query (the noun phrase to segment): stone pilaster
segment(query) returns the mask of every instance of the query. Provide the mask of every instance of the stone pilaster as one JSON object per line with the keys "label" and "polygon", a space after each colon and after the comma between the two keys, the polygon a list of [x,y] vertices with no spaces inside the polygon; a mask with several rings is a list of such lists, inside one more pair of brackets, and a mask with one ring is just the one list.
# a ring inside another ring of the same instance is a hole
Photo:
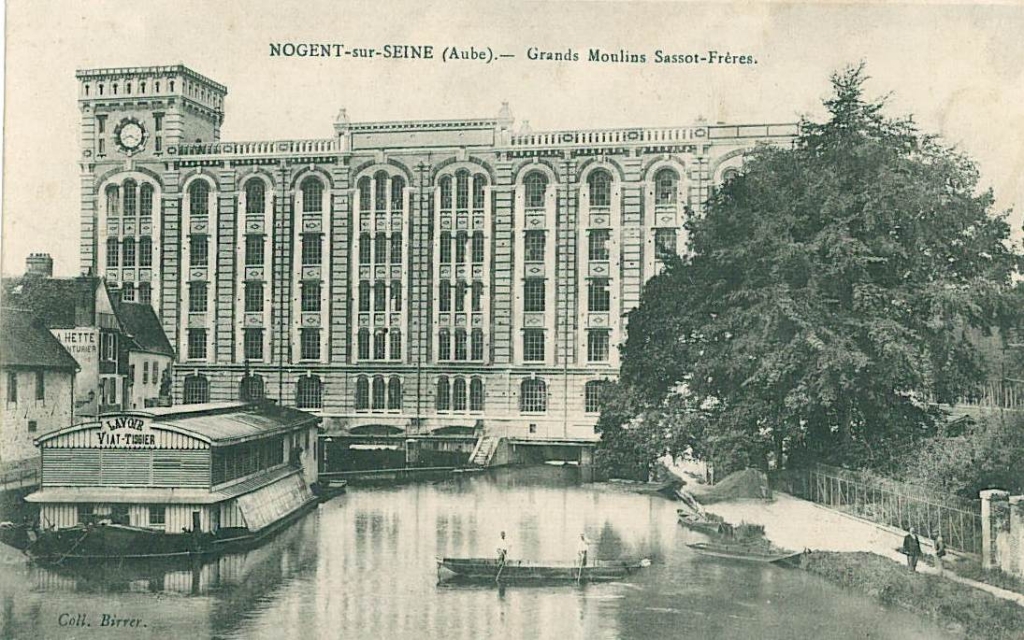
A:
{"label": "stone pilaster", "polygon": [[979,493],[982,501],[982,565],[984,569],[1000,568],[1000,556],[1003,552],[999,544],[1005,544],[1010,525],[1010,507],[1008,499],[1008,492],[1000,490],[986,490]]}

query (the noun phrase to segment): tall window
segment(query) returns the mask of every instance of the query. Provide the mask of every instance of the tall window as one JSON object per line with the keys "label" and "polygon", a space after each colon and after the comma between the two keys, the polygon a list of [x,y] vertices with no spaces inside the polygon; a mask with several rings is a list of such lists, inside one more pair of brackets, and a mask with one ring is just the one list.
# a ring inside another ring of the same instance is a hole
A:
{"label": "tall window", "polygon": [[441,264],[451,264],[451,234],[447,231],[441,231],[439,243],[440,245],[440,258],[439,260]]}
{"label": "tall window", "polygon": [[668,204],[674,204],[677,200],[677,187],[679,178],[677,173],[673,169],[667,168],[663,168],[656,173],[655,178],[655,201],[657,205]]}
{"label": "tall window", "polygon": [[370,337],[369,330],[364,328],[359,330],[357,337],[357,352],[359,360],[369,360],[370,356]]}
{"label": "tall window", "polygon": [[134,238],[124,238],[123,245],[123,266],[128,267],[134,267],[136,263],[136,246]]}
{"label": "tall window", "polygon": [[520,395],[520,411],[538,413],[547,411],[547,395],[546,384],[542,379],[536,378],[524,379],[521,384]]}
{"label": "tall window", "polygon": [[523,332],[523,360],[529,362],[539,362],[545,360],[545,348],[544,331],[540,329],[525,329]]}
{"label": "tall window", "polygon": [[189,283],[189,311],[193,313],[203,313],[207,311],[208,307],[208,291],[206,282],[197,281]]}
{"label": "tall window", "polygon": [[320,281],[305,281],[301,283],[301,310],[304,312],[319,312],[321,309],[321,291],[322,289]]}
{"label": "tall window", "polygon": [[265,184],[262,179],[252,178],[246,182],[244,190],[246,201],[245,212],[248,214],[265,214]]}
{"label": "tall window", "polygon": [[458,232],[456,235],[456,256],[455,260],[456,264],[463,264],[466,262],[467,234],[464,232]]}
{"label": "tall window", "polygon": [[374,360],[386,360],[387,335],[386,331],[382,329],[375,332],[374,337]]}
{"label": "tall window", "polygon": [[322,264],[322,241],[320,233],[306,233],[302,235],[301,257],[303,265],[313,266]]}
{"label": "tall window", "polygon": [[448,329],[440,329],[438,336],[438,360],[451,360],[451,335]]}
{"label": "tall window", "polygon": [[183,404],[199,404],[209,402],[209,383],[206,377],[202,375],[190,375],[185,377],[183,384]]}
{"label": "tall window", "polygon": [[300,330],[300,358],[304,360],[320,360],[320,330],[311,328],[304,328]]}
{"label": "tall window", "polygon": [[484,358],[484,337],[483,330],[479,328],[473,328],[471,335],[471,360],[476,361],[482,361]]}
{"label": "tall window", "polygon": [[45,371],[35,371],[35,400],[45,400]]}
{"label": "tall window", "polygon": [[188,358],[194,360],[202,360],[206,359],[207,351],[207,329],[197,328],[188,329],[187,342]]}
{"label": "tall window", "polygon": [[545,193],[547,185],[547,179],[545,175],[537,170],[527,175],[524,180],[525,194],[525,204],[527,208],[542,208],[545,204]]}
{"label": "tall window", "polygon": [[358,181],[359,199],[359,207],[361,212],[369,212],[371,205],[371,182],[369,178],[365,176]]}
{"label": "tall window", "polygon": [[469,409],[474,412],[483,411],[484,405],[484,391],[482,379],[475,377],[472,378],[470,383],[469,404]]}
{"label": "tall window", "polygon": [[122,300],[126,302],[135,302],[135,288],[133,283],[128,282],[123,284],[122,291]]}
{"label": "tall window", "polygon": [[385,406],[386,391],[384,378],[380,376],[373,377],[372,386],[372,392],[371,409],[375,411],[384,410]]}
{"label": "tall window", "polygon": [[264,263],[264,248],[265,240],[263,235],[253,234],[248,234],[245,240],[245,264],[248,266],[262,266]]}
{"label": "tall window", "polygon": [[375,205],[375,211],[380,212],[386,211],[387,183],[388,175],[385,171],[380,171],[375,174],[374,179]]}
{"label": "tall window", "polygon": [[144,236],[139,239],[138,249],[139,253],[139,267],[147,267],[152,266],[152,258],[153,250],[152,239],[148,236]]}
{"label": "tall window", "polygon": [[610,237],[610,231],[603,229],[595,229],[589,231],[589,260],[594,261],[605,261],[609,260],[609,250],[608,245]]}
{"label": "tall window", "polygon": [[138,289],[138,298],[140,303],[150,304],[152,300],[152,289],[150,283],[144,282],[139,284]]}
{"label": "tall window", "polygon": [[208,237],[205,235],[192,235],[190,243],[190,265],[195,266],[204,266],[208,264],[208,250],[209,252]]}
{"label": "tall window", "polygon": [[526,278],[523,284],[523,291],[524,311],[529,312],[541,312],[545,311],[545,282],[543,278]]}
{"label": "tall window", "polygon": [[392,280],[390,287],[390,297],[391,303],[390,307],[392,312],[400,312],[402,309],[402,285],[400,280]]}
{"label": "tall window", "polygon": [[595,413],[600,412],[601,408],[602,397],[608,383],[606,381],[599,380],[587,382],[585,386],[585,411],[588,413]]}
{"label": "tall window", "polygon": [[611,176],[606,170],[595,170],[588,175],[587,182],[589,186],[591,206],[600,207],[605,207],[610,206],[611,196]]}
{"label": "tall window", "polygon": [[153,186],[147,183],[143,183],[140,188],[139,210],[142,217],[148,217],[152,216],[153,207],[154,191]]}
{"label": "tall window", "polygon": [[484,262],[485,250],[485,241],[483,231],[474,231],[472,238],[472,260],[474,264],[480,264]]}
{"label": "tall window", "polygon": [[402,410],[402,386],[401,379],[396,376],[392,376],[388,382],[388,397],[387,410]]}
{"label": "tall window", "polygon": [[590,330],[588,333],[588,362],[607,362],[609,355],[609,330]]}
{"label": "tall window", "polygon": [[465,300],[467,287],[465,282],[460,280],[456,285],[455,290],[455,311],[459,313],[464,312],[465,308]]}
{"label": "tall window", "polygon": [[436,407],[438,411],[449,411],[451,407],[450,402],[450,387],[448,378],[444,377],[439,377],[437,384]]}
{"label": "tall window", "polygon": [[469,172],[465,170],[461,170],[456,173],[456,207],[461,210],[469,208]]}
{"label": "tall window", "polygon": [[452,411],[465,411],[466,409],[467,394],[466,383],[463,378],[455,378],[452,387]]}
{"label": "tall window", "polygon": [[370,283],[364,280],[359,282],[359,312],[369,312],[371,307],[370,300],[371,296],[370,291]]}
{"label": "tall window", "polygon": [[465,361],[467,358],[467,335],[465,329],[456,329],[454,333],[455,340],[454,343],[454,360],[459,361]]}
{"label": "tall window", "polygon": [[441,209],[448,210],[452,208],[452,180],[450,176],[445,176],[439,181],[440,193]]}
{"label": "tall window", "polygon": [[485,192],[486,180],[484,176],[480,174],[473,177],[473,209],[483,209],[485,206]]}
{"label": "tall window", "polygon": [[545,232],[540,230],[530,230],[525,232],[524,239],[524,253],[525,261],[530,262],[540,262],[545,260]]}
{"label": "tall window", "polygon": [[391,360],[400,360],[402,351],[402,333],[400,329],[394,328],[389,330],[389,354]]}
{"label": "tall window", "polygon": [[7,375],[7,403],[14,403],[18,402],[18,377],[16,371],[9,371]]}
{"label": "tall window", "polygon": [[107,267],[117,267],[119,263],[120,244],[117,238],[107,238],[107,254],[106,258],[107,262]]}
{"label": "tall window", "polygon": [[355,409],[358,411],[364,411],[368,410],[370,405],[369,398],[369,380],[364,376],[358,376],[356,383],[356,388]]}
{"label": "tall window", "polygon": [[322,408],[322,386],[319,376],[307,375],[299,378],[296,387],[296,405],[299,408],[316,409]]}
{"label": "tall window", "polygon": [[118,186],[114,185],[110,185],[105,189],[106,199],[106,209],[108,217],[114,217],[119,216],[120,198],[120,190]]}
{"label": "tall window", "polygon": [[655,253],[656,257],[663,259],[676,254],[677,250],[677,238],[675,229],[656,229],[655,234]]}
{"label": "tall window", "polygon": [[248,402],[254,402],[262,400],[265,396],[265,391],[264,380],[260,375],[252,374],[248,374],[243,377],[240,384],[240,400]]}
{"label": "tall window", "polygon": [[244,294],[245,312],[250,313],[258,313],[264,311],[264,288],[262,282],[247,281],[244,286]]}
{"label": "tall window", "polygon": [[137,184],[132,178],[124,181],[124,215],[127,217],[135,217],[137,214]]}
{"label": "tall window", "polygon": [[190,215],[194,217],[209,216],[209,200],[210,188],[206,180],[195,180],[190,186],[188,193],[189,193]]}
{"label": "tall window", "polygon": [[245,328],[243,335],[244,356],[247,361],[263,361],[263,330],[256,328]]}
{"label": "tall window", "polygon": [[372,243],[370,234],[366,233],[361,233],[359,241],[359,265],[369,265],[372,261]]}
{"label": "tall window", "polygon": [[303,180],[301,187],[303,202],[303,213],[318,213],[322,211],[323,205],[322,199],[323,195],[323,183],[318,179],[311,175]]}
{"label": "tall window", "polygon": [[393,232],[390,237],[390,260],[391,264],[401,264],[402,260],[402,249],[403,245],[401,232]]}
{"label": "tall window", "polygon": [[403,178],[400,176],[393,176],[391,179],[391,210],[394,212],[399,212],[403,210],[404,198],[403,196],[405,183]]}
{"label": "tall window", "polygon": [[386,310],[387,297],[385,281],[377,281],[374,285],[374,311],[378,312],[382,312]]}
{"label": "tall window", "polygon": [[472,288],[472,312],[480,312],[482,309],[482,297],[484,289],[484,284],[480,281],[474,281]]}
{"label": "tall window", "polygon": [[383,264],[387,263],[387,246],[388,246],[386,234],[382,232],[378,232],[375,237],[374,248],[374,264]]}
{"label": "tall window", "polygon": [[606,278],[591,278],[588,283],[588,310],[592,312],[606,312],[610,310],[610,301],[609,280]]}
{"label": "tall window", "polygon": [[439,283],[438,302],[438,306],[439,312],[445,313],[451,311],[451,285],[449,281],[443,280]]}

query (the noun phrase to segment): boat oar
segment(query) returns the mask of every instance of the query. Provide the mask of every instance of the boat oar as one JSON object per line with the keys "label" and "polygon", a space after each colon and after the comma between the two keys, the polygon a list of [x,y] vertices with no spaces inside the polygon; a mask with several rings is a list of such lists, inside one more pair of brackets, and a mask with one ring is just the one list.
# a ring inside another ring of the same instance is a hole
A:
{"label": "boat oar", "polygon": [[505,562],[503,558],[500,562],[499,560],[499,566],[497,574],[495,580],[496,583],[499,583],[501,574],[505,565]]}

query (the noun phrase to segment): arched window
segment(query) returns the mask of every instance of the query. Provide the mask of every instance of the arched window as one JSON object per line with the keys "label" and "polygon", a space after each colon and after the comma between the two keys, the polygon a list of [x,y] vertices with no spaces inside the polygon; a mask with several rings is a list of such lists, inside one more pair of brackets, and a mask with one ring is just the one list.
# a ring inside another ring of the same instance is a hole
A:
{"label": "arched window", "polygon": [[247,402],[257,402],[263,400],[265,396],[264,380],[261,376],[254,374],[250,374],[245,376],[241,379],[240,388],[240,400]]}
{"label": "arched window", "polygon": [[481,174],[476,174],[473,179],[473,209],[483,209],[485,205],[485,194],[486,178]]}
{"label": "arched window", "polygon": [[400,176],[393,176],[391,179],[391,210],[397,212],[402,211],[404,202],[403,193],[404,195],[405,180]]}
{"label": "arched window", "polygon": [[474,412],[483,411],[484,407],[484,390],[482,378],[475,377],[472,378],[470,383],[469,404],[469,409]]}
{"label": "arched window", "polygon": [[448,378],[444,377],[439,377],[437,385],[436,407],[438,411],[450,411],[450,388]]}
{"label": "arched window", "polygon": [[546,412],[547,408],[547,397],[546,384],[542,379],[536,378],[527,378],[521,383],[520,400],[520,412]]}
{"label": "arched window", "polygon": [[183,404],[200,404],[209,402],[209,383],[206,377],[202,375],[190,375],[185,377],[183,385]]}
{"label": "arched window", "polygon": [[596,413],[601,411],[602,394],[608,382],[604,380],[588,381],[585,386],[585,411],[588,413]]}
{"label": "arched window", "polygon": [[205,180],[195,180],[190,186],[188,191],[189,193],[190,216],[207,216],[209,213],[209,199],[210,190],[209,186]]}
{"label": "arched window", "polygon": [[547,178],[545,174],[539,171],[533,171],[526,176],[524,180],[526,208],[542,208],[545,204],[545,196],[547,184]]}
{"label": "arched window", "polygon": [[153,186],[147,183],[143,183],[140,188],[139,210],[142,217],[148,217],[152,216],[153,207],[154,191]]}
{"label": "arched window", "polygon": [[130,237],[123,240],[123,266],[128,267],[134,267],[136,263],[136,247],[135,240]]}
{"label": "arched window", "polygon": [[296,387],[296,407],[301,408],[318,409],[322,408],[322,386],[319,376],[307,375],[299,378]]}
{"label": "arched window", "polygon": [[385,329],[380,329],[375,332],[374,337],[374,351],[373,358],[376,360],[386,360],[387,333]]}
{"label": "arched window", "polygon": [[367,378],[364,376],[358,376],[356,383],[355,409],[358,411],[365,411],[369,409],[370,403],[369,383]]}
{"label": "arched window", "polygon": [[391,360],[400,360],[402,351],[402,334],[400,329],[392,328],[389,332],[389,354]]}
{"label": "arched window", "polygon": [[677,190],[679,177],[676,171],[670,168],[663,168],[656,173],[655,178],[655,202],[659,205],[675,204],[677,201]]}
{"label": "arched window", "polygon": [[402,410],[402,400],[403,396],[402,391],[402,384],[400,378],[396,376],[392,376],[389,380],[388,385],[388,397],[387,410]]}
{"label": "arched window", "polygon": [[370,335],[368,329],[363,328],[358,331],[357,343],[358,359],[363,360],[368,360],[370,357]]}
{"label": "arched window", "polygon": [[602,207],[610,206],[611,196],[611,176],[606,170],[595,170],[588,175],[587,181],[589,188],[591,206]]}
{"label": "arched window", "polygon": [[440,179],[440,191],[441,209],[451,209],[452,205],[452,180],[450,176],[446,176]]}
{"label": "arched window", "polygon": [[385,406],[385,399],[386,395],[385,382],[384,378],[380,376],[373,377],[372,388],[372,400],[371,409],[375,411],[380,410],[384,410]]}
{"label": "arched window", "polygon": [[124,191],[124,215],[127,217],[135,217],[138,211],[137,206],[137,183],[132,179],[126,179],[123,185]]}
{"label": "arched window", "polygon": [[386,172],[382,171],[378,171],[374,176],[374,192],[375,198],[374,209],[378,212],[382,212],[387,210],[387,182],[388,176]]}
{"label": "arched window", "polygon": [[364,176],[358,181],[359,199],[359,208],[361,212],[368,212],[371,207],[371,183],[370,178]]}
{"label": "arched window", "polygon": [[459,170],[456,174],[456,205],[458,209],[469,209],[469,183],[470,175],[468,171],[464,170]]}
{"label": "arched window", "polygon": [[117,238],[112,237],[107,239],[106,258],[107,267],[119,267],[119,262],[120,244]]}
{"label": "arched window", "polygon": [[246,199],[246,205],[245,210],[247,214],[265,214],[265,184],[262,179],[254,178],[247,181],[245,185],[244,191]]}
{"label": "arched window", "polygon": [[106,203],[106,208],[107,216],[110,217],[118,216],[120,209],[120,190],[118,186],[114,185],[109,185],[105,190],[107,202]]}
{"label": "arched window", "polygon": [[739,176],[739,171],[735,168],[730,168],[723,171],[722,176],[722,182],[723,184],[735,179]]}
{"label": "arched window", "polygon": [[454,381],[452,391],[452,407],[453,411],[465,411],[467,399],[466,394],[467,391],[465,379],[461,378],[456,378]]}
{"label": "arched window", "polygon": [[303,201],[303,213],[317,213],[322,211],[323,205],[322,201],[323,191],[323,183],[317,178],[313,176],[309,176],[302,181],[301,186]]}

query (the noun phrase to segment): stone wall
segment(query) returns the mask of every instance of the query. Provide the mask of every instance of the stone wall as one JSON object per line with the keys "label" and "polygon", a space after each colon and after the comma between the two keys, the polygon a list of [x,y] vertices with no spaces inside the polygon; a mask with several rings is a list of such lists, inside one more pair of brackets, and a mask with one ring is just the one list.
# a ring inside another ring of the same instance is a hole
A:
{"label": "stone wall", "polygon": [[1010,496],[1007,491],[995,490],[981,491],[983,537],[982,566],[987,569],[999,569],[1003,572],[1024,579],[1024,495]]}

